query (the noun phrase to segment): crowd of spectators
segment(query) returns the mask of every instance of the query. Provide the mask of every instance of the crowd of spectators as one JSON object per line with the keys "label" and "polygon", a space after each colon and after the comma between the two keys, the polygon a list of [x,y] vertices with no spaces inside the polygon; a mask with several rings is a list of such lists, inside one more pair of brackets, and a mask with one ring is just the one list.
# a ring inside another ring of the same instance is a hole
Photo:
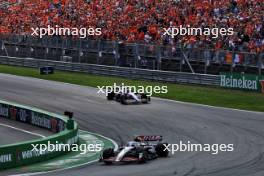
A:
{"label": "crowd of spectators", "polygon": [[[87,27],[102,28],[102,34],[99,38],[110,40],[119,40],[127,42],[135,42],[158,43],[165,45],[174,45],[179,44],[188,48],[195,48],[204,47],[218,49],[223,48],[223,49],[253,52],[264,52],[264,5],[263,0],[9,0],[10,6],[5,9],[0,9],[0,34],[18,34],[27,35],[32,33],[31,28],[53,26],[57,25],[61,27]],[[235,32],[233,36],[220,36],[216,39],[209,36],[178,36],[174,38],[164,35],[164,29],[173,26],[181,26],[179,25],[203,28],[207,27],[211,28],[215,27],[220,28],[233,28]]]}

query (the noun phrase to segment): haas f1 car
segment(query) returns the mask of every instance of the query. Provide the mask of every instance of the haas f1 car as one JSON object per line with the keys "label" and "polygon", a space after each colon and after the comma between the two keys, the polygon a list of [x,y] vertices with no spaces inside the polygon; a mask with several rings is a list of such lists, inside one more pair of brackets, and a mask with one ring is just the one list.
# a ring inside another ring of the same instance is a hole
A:
{"label": "haas f1 car", "polygon": [[102,154],[100,160],[101,162],[102,160],[105,164],[120,163],[128,163],[132,162],[137,163],[144,163],[150,160],[153,160],[159,157],[168,157],[169,151],[165,150],[166,149],[165,144],[168,144],[162,142],[162,136],[136,136],[134,140],[135,141],[129,141],[126,146],[122,147],[121,147],[116,151],[112,148],[105,149]]}
{"label": "haas f1 car", "polygon": [[150,96],[144,93],[135,93],[127,91],[127,92],[120,91],[116,91],[119,93],[115,93],[114,91],[111,92],[107,94],[107,99],[110,100],[114,100],[118,102],[119,102],[124,105],[133,104],[148,104],[151,100]]}

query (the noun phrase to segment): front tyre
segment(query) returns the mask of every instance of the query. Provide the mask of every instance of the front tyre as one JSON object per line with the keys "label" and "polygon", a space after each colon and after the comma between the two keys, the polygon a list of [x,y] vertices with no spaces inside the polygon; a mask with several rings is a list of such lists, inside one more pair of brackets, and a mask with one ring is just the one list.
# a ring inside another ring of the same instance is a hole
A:
{"label": "front tyre", "polygon": [[105,164],[112,164],[112,162],[111,161],[107,161],[104,159],[108,159],[115,156],[114,151],[114,149],[112,148],[107,148],[109,149],[105,149],[103,152],[102,158]]}
{"label": "front tyre", "polygon": [[126,95],[121,95],[120,100],[121,104],[125,105],[129,104],[127,102],[127,98]]}
{"label": "front tyre", "polygon": [[160,143],[156,145],[155,150],[159,158],[160,157],[168,157],[169,151],[165,149],[167,148],[164,146],[168,144],[166,143]]}
{"label": "front tyre", "polygon": [[113,100],[115,95],[115,93],[113,92],[111,92],[107,94],[107,100]]}
{"label": "front tyre", "polygon": [[142,151],[142,153],[139,153],[139,162],[140,164],[145,163],[146,163],[148,159],[147,160],[148,156],[147,158],[147,152],[146,151]]}

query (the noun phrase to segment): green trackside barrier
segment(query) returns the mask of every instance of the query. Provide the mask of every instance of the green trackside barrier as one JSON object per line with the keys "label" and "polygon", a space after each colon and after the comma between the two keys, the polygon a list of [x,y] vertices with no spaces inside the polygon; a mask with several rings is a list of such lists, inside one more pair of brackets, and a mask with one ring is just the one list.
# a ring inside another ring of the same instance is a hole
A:
{"label": "green trackside barrier", "polygon": [[231,73],[221,72],[220,75],[221,79],[220,83],[220,87],[222,87],[232,89],[237,89],[251,91],[260,92],[264,93],[264,76],[260,75],[249,74]]}
{"label": "green trackside barrier", "polygon": [[[78,133],[78,125],[75,121],[71,120],[69,122],[72,124],[68,124],[68,118],[65,116],[59,115],[35,108],[21,105],[18,104],[0,100],[0,118],[6,118],[41,127],[57,133],[53,135],[42,139],[41,139],[24,142],[8,145],[0,146],[0,170],[22,166],[32,164],[38,162],[45,161],[58,156],[65,154],[68,150],[58,150],[50,148],[49,150],[45,150],[42,152],[32,149],[38,144],[67,144],[71,144],[78,143],[79,138]],[[66,127],[68,126],[72,127],[69,129]]]}

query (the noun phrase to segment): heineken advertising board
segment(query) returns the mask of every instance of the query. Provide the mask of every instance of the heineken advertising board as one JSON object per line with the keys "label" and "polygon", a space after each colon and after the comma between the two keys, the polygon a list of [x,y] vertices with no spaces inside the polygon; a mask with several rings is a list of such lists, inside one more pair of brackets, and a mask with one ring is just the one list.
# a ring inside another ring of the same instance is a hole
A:
{"label": "heineken advertising board", "polygon": [[237,89],[247,90],[254,91],[258,91],[264,93],[264,76],[261,76],[249,74],[241,74],[223,73],[224,72],[220,73],[220,75],[221,79],[220,84],[221,87]]}

